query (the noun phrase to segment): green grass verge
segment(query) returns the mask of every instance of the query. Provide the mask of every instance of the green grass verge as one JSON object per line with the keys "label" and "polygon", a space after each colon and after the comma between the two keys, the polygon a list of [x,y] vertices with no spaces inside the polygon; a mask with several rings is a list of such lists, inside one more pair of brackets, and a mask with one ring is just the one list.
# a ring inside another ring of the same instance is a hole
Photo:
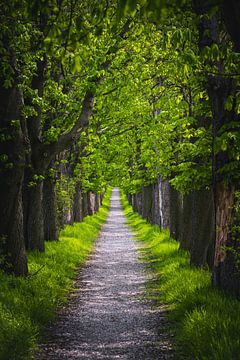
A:
{"label": "green grass verge", "polygon": [[36,348],[44,326],[54,319],[57,308],[67,300],[68,292],[72,287],[77,268],[84,263],[94,244],[103,223],[105,222],[108,211],[111,191],[109,189],[106,194],[101,208],[98,213],[91,216],[86,217],[82,223],[77,223],[72,226],[68,226],[61,232],[60,241],[56,242],[46,242],[46,253],[32,252],[28,254],[30,275],[27,279],[18,278],[0,273],[0,360],[10,360],[31,359]]}
{"label": "green grass verge", "polygon": [[227,296],[211,287],[211,274],[207,271],[194,268],[189,265],[189,254],[185,251],[179,251],[179,244],[176,240],[171,239],[167,231],[162,231],[156,226],[150,225],[137,214],[133,212],[132,208],[128,205],[126,197],[122,194],[121,196],[125,214],[138,239],[143,242],[143,252],[145,260],[159,280],[153,285],[150,284],[149,292],[153,294],[157,292],[161,294],[157,301],[167,304],[169,308],[169,316],[173,320],[175,336],[176,346],[179,352],[177,359],[208,360],[234,360],[240,359],[240,302]]}

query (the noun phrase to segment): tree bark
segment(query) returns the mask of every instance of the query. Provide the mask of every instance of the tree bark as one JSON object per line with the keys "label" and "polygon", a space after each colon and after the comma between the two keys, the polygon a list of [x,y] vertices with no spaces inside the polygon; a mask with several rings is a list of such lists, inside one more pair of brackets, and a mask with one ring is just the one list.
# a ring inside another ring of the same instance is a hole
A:
{"label": "tree bark", "polygon": [[180,240],[180,249],[185,250],[190,250],[191,248],[192,240],[192,236],[193,230],[192,232],[193,224],[192,226],[193,218],[193,213],[192,209],[193,205],[193,192],[190,192],[192,193],[183,196],[183,200],[182,221],[182,228]]}
{"label": "tree bark", "polygon": [[[25,120],[21,116],[21,110],[23,103],[23,97],[17,86],[17,73],[14,86],[8,90],[4,86],[4,79],[0,78],[0,126],[3,139],[0,143],[0,153],[1,157],[0,168],[0,236],[1,269],[16,275],[26,276],[28,273],[27,259],[25,249],[23,230],[22,188],[25,162],[26,134]],[[12,55],[13,69],[16,65],[14,55]]]}
{"label": "tree bark", "polygon": [[83,206],[82,193],[81,186],[78,182],[75,187],[74,201],[73,204],[73,221],[76,222],[82,222],[83,218]]}
{"label": "tree bark", "polygon": [[100,194],[95,194],[96,199],[95,200],[95,212],[98,212],[100,208],[101,204]]}
{"label": "tree bark", "polygon": [[160,208],[160,197],[159,184],[157,181],[157,183],[153,185],[153,224],[157,225],[160,227],[161,227],[161,223]]}
{"label": "tree bark", "polygon": [[88,213],[89,215],[93,215],[95,211],[95,195],[92,191],[88,191],[87,194],[88,209]]}
{"label": "tree bark", "polygon": [[138,212],[137,203],[137,195],[135,192],[132,196],[132,205],[134,212]]}
{"label": "tree bark", "polygon": [[181,240],[182,222],[182,195],[175,189],[171,186],[170,187],[170,236],[177,240]]}
{"label": "tree bark", "polygon": [[[239,189],[239,185],[236,181],[232,180],[225,181],[223,174],[219,170],[229,162],[227,151],[223,151],[216,154],[213,153],[213,181],[215,214],[215,233],[216,233],[214,266],[213,273],[213,285],[239,297],[240,271],[237,263],[239,255],[239,241],[233,241],[233,236],[232,231],[234,224],[233,210],[234,208],[234,191]],[[235,95],[234,80],[220,75],[208,77],[208,94],[211,102],[213,118],[213,140],[221,134],[223,126],[229,125],[233,121],[239,121],[239,117],[233,111],[229,112],[223,107],[229,95]],[[220,33],[216,16],[208,17],[206,21],[204,16],[211,7],[210,2],[206,0],[199,2],[193,1],[195,12],[200,16],[199,27],[200,48],[204,48],[206,45],[210,46],[214,43],[220,43]],[[222,8],[226,13],[222,13],[226,26],[234,41],[235,49],[239,49],[239,27],[235,26],[239,24],[239,19],[238,15],[240,8],[239,3],[233,0],[228,2],[224,0]],[[219,63],[219,73],[221,74],[222,63]]]}
{"label": "tree bark", "polygon": [[233,234],[234,218],[234,186],[227,186],[223,183],[219,183],[216,188],[216,222],[217,226],[216,231],[216,244],[213,275],[213,285],[222,289],[227,292],[240,298],[240,272],[238,262],[240,251],[239,234],[234,238]]}
{"label": "tree bark", "polygon": [[48,241],[55,241],[59,239],[59,233],[57,217],[56,191],[56,187],[55,180],[50,178],[46,178],[44,181],[43,186],[43,207],[44,229],[44,239]]}
{"label": "tree bark", "polygon": [[159,206],[161,223],[161,227],[164,228],[169,228],[170,226],[170,185],[168,181],[167,180],[163,180],[159,174],[158,179],[159,199]]}
{"label": "tree bark", "polygon": [[82,196],[83,210],[83,218],[84,218],[89,215],[88,210],[89,210],[88,203],[88,194],[87,192],[83,192]]}
{"label": "tree bark", "polygon": [[148,185],[150,186],[144,186],[142,190],[142,215],[144,219],[151,223],[153,222],[153,210],[154,212],[153,205],[153,185]]}
{"label": "tree bark", "polygon": [[127,194],[127,197],[129,205],[133,206],[133,194]]}
{"label": "tree bark", "polygon": [[[25,226],[25,240],[28,249],[35,250],[44,251],[45,248],[44,243],[44,230],[43,207],[43,182],[41,177],[44,177],[50,161],[46,160],[41,151],[42,147],[41,138],[41,131],[40,127],[42,110],[39,105],[35,104],[36,115],[28,118],[27,123],[28,132],[30,140],[31,148],[28,167],[25,172],[24,197],[24,208],[25,212],[24,216]],[[46,56],[41,60],[37,60],[37,70],[32,79],[32,89],[36,91],[39,97],[43,97],[45,82],[45,76],[47,69],[47,61]],[[42,25],[43,27],[46,20],[45,19]]]}
{"label": "tree bark", "polygon": [[32,250],[37,250],[41,252],[45,251],[44,240],[44,227],[42,203],[43,197],[43,183],[41,182],[29,188],[28,195],[28,213],[26,217],[26,225],[27,237],[26,239],[27,249]]}
{"label": "tree bark", "polygon": [[234,44],[234,47],[236,52],[240,52],[240,4],[239,0],[223,0],[221,7],[222,17]]}
{"label": "tree bark", "polygon": [[206,190],[199,191],[194,191],[192,195],[192,213],[191,228],[192,226],[191,234],[191,238],[190,263],[197,267],[203,267],[207,265],[212,268],[213,263],[214,253],[212,253],[214,241],[214,213],[213,192]]}

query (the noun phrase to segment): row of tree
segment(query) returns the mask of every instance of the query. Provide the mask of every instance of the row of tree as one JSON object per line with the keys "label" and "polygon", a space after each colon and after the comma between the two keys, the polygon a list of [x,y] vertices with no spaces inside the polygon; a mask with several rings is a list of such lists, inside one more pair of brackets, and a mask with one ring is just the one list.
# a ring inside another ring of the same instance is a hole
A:
{"label": "row of tree", "polygon": [[[239,260],[239,164],[240,148],[239,125],[240,102],[239,81],[239,5],[237,1],[193,1],[121,0],[80,2],[72,0],[16,1],[2,3],[0,9],[1,30],[0,39],[0,96],[0,188],[1,196],[0,209],[1,267],[18,275],[27,275],[26,248],[44,251],[44,240],[57,239],[58,227],[67,211],[64,221],[82,220],[79,209],[83,209],[83,196],[89,205],[91,193],[102,194],[108,183],[120,186],[134,198],[141,197],[142,189],[158,188],[167,179],[173,197],[180,205],[182,236],[171,230],[175,237],[189,240],[189,225],[183,209],[193,209],[185,204],[191,197],[202,200],[202,210],[209,205],[202,195],[206,192],[213,194],[211,218],[202,217],[211,222],[213,244],[210,259],[214,259],[214,283],[221,287],[234,275],[232,294],[238,286],[239,276],[238,264]],[[158,204],[161,211],[157,223],[168,211],[167,201],[163,200]],[[152,192],[148,191],[149,202],[152,198]],[[94,202],[99,205],[99,195]],[[198,213],[199,223],[202,216]]]}
{"label": "row of tree", "polygon": [[[208,265],[213,271],[213,284],[240,298],[239,243],[239,193],[240,147],[239,118],[240,110],[239,81],[240,77],[239,46],[239,4],[235,2],[190,2],[184,1],[184,9],[173,2],[163,7],[160,22],[153,13],[148,14],[148,21],[141,30],[142,23],[135,23],[134,28],[127,38],[131,40],[121,57],[116,58],[111,67],[112,72],[121,69],[119,73],[115,72],[114,83],[104,83],[108,98],[101,102],[100,94],[96,105],[97,113],[94,117],[96,124],[95,134],[100,136],[99,154],[105,158],[105,162],[111,164],[107,170],[108,179],[116,178],[114,183],[124,188],[135,210],[152,222],[164,225],[170,228],[171,234],[181,242],[181,247],[189,249],[191,253],[191,264],[202,267]],[[165,192],[161,194],[162,188],[166,187]]]}
{"label": "row of tree", "polygon": [[[126,21],[116,22],[117,5],[109,6],[108,2],[90,1],[83,2],[58,0],[40,1],[21,1],[16,0],[9,2],[1,1],[0,10],[1,33],[0,38],[0,54],[1,58],[0,73],[0,176],[0,236],[1,268],[17,275],[28,275],[26,249],[44,251],[44,240],[56,240],[58,236],[57,225],[58,211],[70,195],[74,196],[74,191],[78,184],[85,194],[91,190],[99,194],[105,190],[105,182],[100,180],[91,185],[90,170],[81,163],[88,141],[88,128],[97,86],[102,80],[107,69],[118,48],[118,39],[122,39],[128,28]],[[57,181],[60,205],[57,209],[55,198],[56,192],[55,187]]]}

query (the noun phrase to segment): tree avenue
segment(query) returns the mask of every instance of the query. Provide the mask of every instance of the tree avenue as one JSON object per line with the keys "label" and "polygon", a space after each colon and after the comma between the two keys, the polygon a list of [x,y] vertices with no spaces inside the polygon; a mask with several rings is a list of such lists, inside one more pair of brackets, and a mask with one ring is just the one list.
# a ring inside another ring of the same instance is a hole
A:
{"label": "tree avenue", "polygon": [[240,8],[237,1],[180,1],[159,2],[151,0],[131,1],[36,1],[14,1],[10,3],[2,2],[0,7],[1,33],[0,89],[1,93],[0,162],[1,201],[0,208],[1,268],[5,271],[24,276],[28,274],[26,249],[44,251],[44,240],[57,240],[59,229],[65,222],[81,221],[83,217],[97,210],[101,202],[102,195],[109,184],[121,187],[127,194],[134,208],[151,222],[170,229],[171,235],[180,241],[180,247],[189,250],[191,264],[200,267],[209,266],[213,274],[213,284],[240,298],[239,243],[239,210],[240,206],[239,171],[240,144],[239,125],[240,101],[239,82],[240,68],[238,23]]}

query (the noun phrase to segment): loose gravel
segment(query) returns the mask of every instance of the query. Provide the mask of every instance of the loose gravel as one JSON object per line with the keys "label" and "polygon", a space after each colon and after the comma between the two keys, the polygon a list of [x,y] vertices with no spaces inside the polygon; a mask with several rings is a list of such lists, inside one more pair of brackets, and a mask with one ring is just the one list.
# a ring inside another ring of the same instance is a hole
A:
{"label": "loose gravel", "polygon": [[79,274],[69,304],[61,310],[56,322],[46,330],[46,343],[40,345],[40,350],[36,359],[46,360],[51,359],[132,359],[143,360],[166,359],[173,359],[174,355],[171,344],[171,337],[167,332],[166,327],[167,321],[165,308],[156,306],[147,296],[146,285],[151,280],[144,264],[138,260],[138,244],[134,239],[132,233],[127,224],[121,208],[118,189],[114,188],[112,193],[110,210],[107,221],[96,244],[95,251]]}

